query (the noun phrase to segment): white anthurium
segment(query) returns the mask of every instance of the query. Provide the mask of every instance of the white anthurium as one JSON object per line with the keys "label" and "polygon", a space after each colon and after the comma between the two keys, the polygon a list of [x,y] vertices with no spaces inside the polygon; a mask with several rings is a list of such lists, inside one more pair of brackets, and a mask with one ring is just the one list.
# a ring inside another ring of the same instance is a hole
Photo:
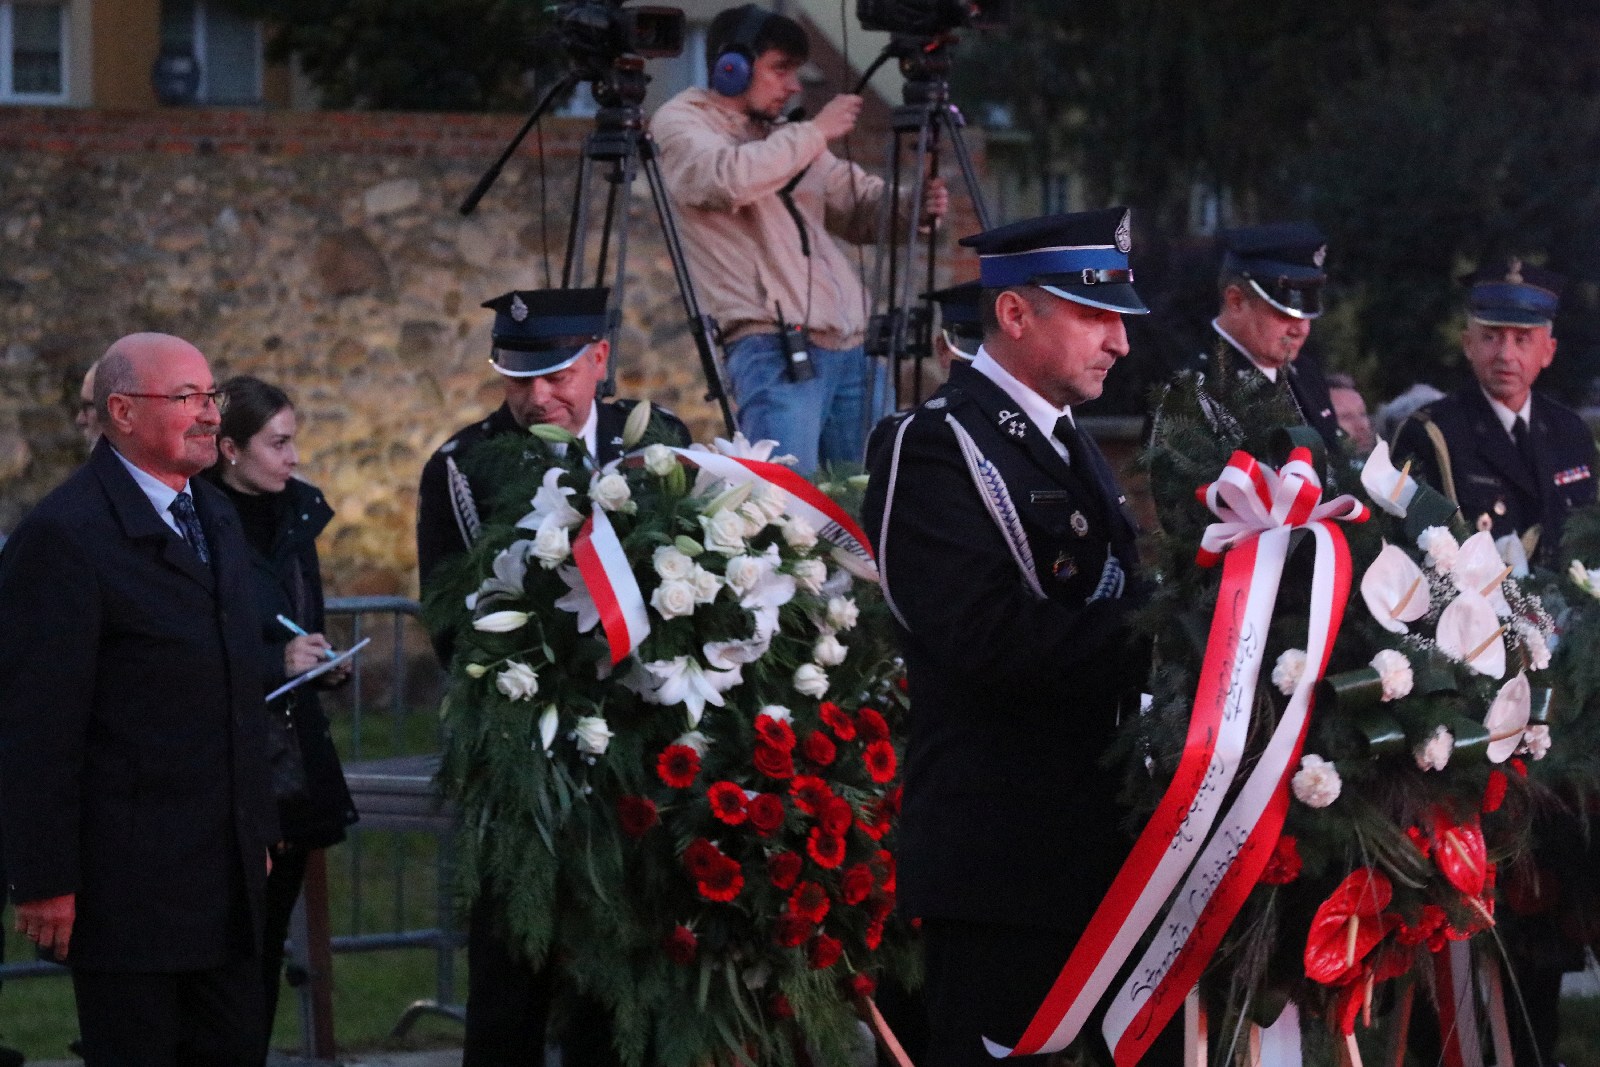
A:
{"label": "white anthurium", "polygon": [[1458,589],[1465,593],[1475,593],[1487,599],[1499,617],[1508,617],[1512,612],[1501,590],[1501,586],[1512,570],[1502,559],[1491,533],[1479,531],[1462,543],[1450,572],[1452,580]]}
{"label": "white anthurium", "polygon": [[1489,600],[1475,592],[1462,592],[1442,611],[1435,637],[1442,652],[1455,661],[1464,663],[1475,672],[1493,678],[1502,678],[1505,670],[1506,650],[1503,635],[1505,630]]}
{"label": "white anthurium", "polygon": [[529,613],[513,610],[503,610],[490,613],[473,621],[473,628],[481,632],[492,633],[508,633],[524,627],[530,619]]}
{"label": "white anthurium", "polygon": [[557,608],[577,615],[576,626],[579,633],[586,633],[594,629],[600,622],[599,610],[578,569],[573,566],[564,566],[557,569],[557,576],[569,587],[569,592],[553,602]]}
{"label": "white anthurium", "polygon": [[562,527],[575,527],[582,524],[584,516],[570,505],[567,498],[575,494],[575,489],[558,485],[563,471],[561,467],[552,467],[545,472],[541,486],[531,502],[533,510],[517,521],[516,526],[523,529],[539,530],[550,517]]}
{"label": "white anthurium", "polygon": [[1407,623],[1416,621],[1427,614],[1430,604],[1429,582],[1423,572],[1404,550],[1392,544],[1385,544],[1377,557],[1362,576],[1360,590],[1364,602],[1375,620],[1388,631],[1395,633],[1408,633]]}
{"label": "white anthurium", "polygon": [[680,656],[669,660],[653,661],[645,665],[653,681],[653,688],[643,697],[649,702],[664,706],[685,705],[691,726],[698,726],[707,703],[721,708],[725,704],[722,694],[742,682],[742,672],[737,668],[726,670],[705,670],[692,656]]}
{"label": "white anthurium", "polygon": [[559,724],[559,714],[556,706],[550,705],[543,712],[538,723],[541,744],[544,751],[549,752],[557,735]]}
{"label": "white anthurium", "polygon": [[1530,573],[1530,567],[1525,547],[1520,537],[1514,534],[1508,534],[1496,539],[1495,545],[1504,563],[1512,568],[1511,577],[1517,579],[1527,578]]}
{"label": "white anthurium", "polygon": [[1369,456],[1361,471],[1360,479],[1370,498],[1378,507],[1390,514],[1403,518],[1418,489],[1417,481],[1393,466],[1387,444],[1380,440]]}
{"label": "white anthurium", "polygon": [[709,666],[723,670],[733,670],[757,661],[770,650],[771,636],[759,637],[749,639],[704,643],[702,650]]}
{"label": "white anthurium", "polygon": [[1502,763],[1512,756],[1523,743],[1523,735],[1529,721],[1531,708],[1531,687],[1525,673],[1520,673],[1500,688],[1489,708],[1483,724],[1490,734],[1487,755],[1491,763]]}

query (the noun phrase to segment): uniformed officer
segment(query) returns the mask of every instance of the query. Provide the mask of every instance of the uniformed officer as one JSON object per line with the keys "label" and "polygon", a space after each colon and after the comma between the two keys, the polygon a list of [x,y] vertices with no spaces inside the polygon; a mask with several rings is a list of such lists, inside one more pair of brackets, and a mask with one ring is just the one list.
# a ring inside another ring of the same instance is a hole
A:
{"label": "uniformed officer", "polygon": [[899,869],[902,907],[923,922],[931,1040],[923,1063],[934,1066],[993,1064],[980,1038],[1013,1044],[1042,1001],[1126,853],[1116,774],[1099,764],[1123,709],[1136,698],[1149,664],[1129,626],[1129,612],[1142,598],[1133,520],[1108,466],[1090,437],[1076,426],[1073,408],[1101,394],[1106,375],[1129,348],[1122,315],[1147,313],[1131,283],[1129,214],[1121,208],[1023,221],[962,240],[980,254],[984,340],[971,364],[955,363],[946,385],[905,419],[880,424],[864,511],[906,662],[915,714],[911,720]]}
{"label": "uniformed officer", "polygon": [[939,331],[934,340],[935,355],[940,366],[947,374],[954,361],[971,362],[982,343],[983,333],[980,310],[981,280],[974,280],[923,294],[939,306]]}
{"label": "uniformed officer", "polygon": [[[599,465],[621,454],[625,420],[636,402],[597,403],[597,388],[605,376],[609,347],[606,339],[608,289],[513,291],[482,305],[495,311],[491,363],[503,379],[505,401],[494,413],[456,433],[431,456],[423,470],[419,492],[417,538],[419,571],[425,599],[439,564],[468,550],[491,515],[495,488],[473,467],[472,452],[482,442],[503,434],[522,433],[535,424],[554,424],[578,436]],[[463,1067],[523,1067],[544,1062],[549,1010],[559,976],[553,966],[537,968],[509,945],[502,902],[487,890],[475,901],[469,917],[467,954],[469,978]],[[604,1008],[580,997],[562,1042],[564,1062],[571,1067],[608,1067],[616,1061]],[[689,433],[677,418],[659,409],[652,413],[654,435],[687,446]],[[446,631],[432,634],[441,662],[449,663],[453,635]]]}
{"label": "uniformed officer", "polygon": [[1595,501],[1595,439],[1579,415],[1532,388],[1541,371],[1551,364],[1558,345],[1551,332],[1562,283],[1558,275],[1511,259],[1469,276],[1468,321],[1461,340],[1476,382],[1421,409],[1402,424],[1393,442],[1396,463],[1411,459],[1414,472],[1457,502],[1467,523],[1501,538],[1512,533],[1520,537],[1530,561],[1555,566],[1562,526],[1571,511]]}

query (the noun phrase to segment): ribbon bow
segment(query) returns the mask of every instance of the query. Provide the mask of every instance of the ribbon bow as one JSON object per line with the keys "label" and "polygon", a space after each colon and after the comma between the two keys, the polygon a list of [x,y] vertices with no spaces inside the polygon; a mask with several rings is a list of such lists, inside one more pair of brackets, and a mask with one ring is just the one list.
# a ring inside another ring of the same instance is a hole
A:
{"label": "ribbon bow", "polygon": [[1196,497],[1222,521],[1207,526],[1195,559],[1200,566],[1216,566],[1225,551],[1274,527],[1302,527],[1322,520],[1365,522],[1369,516],[1368,508],[1348,493],[1323,502],[1321,484],[1308,449],[1299,446],[1290,452],[1288,461],[1278,470],[1263,465],[1245,451],[1236,451],[1215,481],[1197,488]]}

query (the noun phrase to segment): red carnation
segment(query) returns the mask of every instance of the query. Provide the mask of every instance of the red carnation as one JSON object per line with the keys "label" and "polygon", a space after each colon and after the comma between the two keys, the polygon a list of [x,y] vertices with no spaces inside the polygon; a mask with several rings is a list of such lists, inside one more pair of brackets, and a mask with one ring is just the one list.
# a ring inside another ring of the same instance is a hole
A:
{"label": "red carnation", "polygon": [[825,869],[834,869],[841,865],[845,857],[846,845],[844,837],[828,834],[820,826],[812,828],[808,836],[807,853],[817,864]]}
{"label": "red carnation", "polygon": [[753,758],[753,763],[757,770],[766,777],[778,780],[788,779],[794,775],[793,757],[789,751],[777,746],[762,738],[756,743]]}
{"label": "red carnation", "polygon": [[686,745],[674,744],[666,747],[659,756],[657,762],[657,773],[661,780],[668,786],[675,789],[684,789],[692,785],[701,768],[700,756],[694,749]]}
{"label": "red carnation", "polygon": [[723,823],[731,826],[741,824],[747,819],[747,802],[744,791],[734,783],[727,781],[718,781],[708,789],[707,796],[713,816]]}
{"label": "red carnation", "polygon": [[887,741],[890,737],[888,723],[879,712],[871,708],[862,708],[856,713],[855,724],[864,740],[871,742],[882,741]]}
{"label": "red carnation", "polygon": [[835,964],[842,955],[843,947],[839,940],[825,933],[819,933],[807,944],[807,957],[811,968],[819,970],[826,969]]}
{"label": "red carnation", "polygon": [[819,777],[802,775],[794,778],[789,787],[790,796],[795,802],[797,808],[808,815],[816,816],[822,811],[829,800],[833,799],[833,795],[826,782]]}
{"label": "red carnation", "polygon": [[864,761],[872,781],[879,784],[887,783],[894,778],[897,765],[896,756],[893,746],[886,740],[876,740],[867,745],[864,754]]}
{"label": "red carnation", "polygon": [[1295,880],[1301,872],[1302,864],[1297,841],[1293,836],[1285,834],[1280,837],[1260,877],[1262,883],[1270,885],[1286,885]]}
{"label": "red carnation", "polygon": [[843,837],[849,830],[855,819],[855,813],[848,801],[838,797],[829,797],[818,813],[819,824],[825,832],[831,835]]}
{"label": "red carnation", "polygon": [[870,867],[864,863],[858,863],[845,870],[841,884],[841,898],[844,903],[852,906],[857,905],[867,898],[873,887],[874,879]]}
{"label": "red carnation", "polygon": [[697,882],[697,889],[703,898],[716,902],[730,902],[738,896],[744,886],[744,879],[741,867],[737,862],[724,857],[716,866],[709,875]]}
{"label": "red carnation", "polygon": [[788,898],[788,912],[801,918],[814,925],[822,922],[830,908],[830,900],[824,887],[813,881],[801,881]]}
{"label": "red carnation", "polygon": [[823,701],[819,707],[821,720],[828,726],[841,741],[850,741],[856,737],[856,726],[853,720],[836,703],[829,701]]}
{"label": "red carnation", "polygon": [[696,838],[685,850],[683,857],[683,864],[690,877],[699,880],[707,878],[726,857],[713,843],[704,838]]}
{"label": "red carnation", "polygon": [[870,998],[876,991],[876,981],[870,976],[863,973],[857,973],[851,977],[849,984],[852,994],[858,997],[865,997]]}
{"label": "red carnation", "polygon": [[784,808],[781,798],[775,794],[761,793],[748,801],[747,808],[748,821],[760,836],[769,836],[781,829],[784,819]]}
{"label": "red carnation", "polygon": [[789,948],[797,947],[806,941],[811,935],[814,925],[795,915],[786,913],[779,916],[774,932],[774,941],[782,947]]}
{"label": "red carnation", "polygon": [[1506,796],[1508,781],[1504,773],[1497,769],[1490,771],[1481,805],[1481,811],[1486,814],[1495,812],[1500,808]]}
{"label": "red carnation", "polygon": [[791,752],[796,744],[796,737],[791,727],[786,721],[764,714],[756,717],[754,725],[759,739],[785,752]]}
{"label": "red carnation", "polygon": [[774,886],[781,890],[788,890],[794,886],[803,864],[803,859],[799,854],[791,851],[781,851],[767,857],[767,866],[769,878]]}
{"label": "red carnation", "polygon": [[1528,774],[1527,764],[1524,760],[1518,757],[1513,757],[1508,762],[1509,767],[1520,777],[1526,778]]}
{"label": "red carnation", "polygon": [[802,753],[805,759],[814,766],[825,767],[832,764],[837,754],[835,743],[819,730],[808,734],[802,744]]}
{"label": "red carnation", "polygon": [[870,923],[865,932],[863,938],[864,943],[869,950],[877,950],[881,943],[884,931],[884,924],[882,920],[875,920]]}
{"label": "red carnation", "polygon": [[641,837],[659,821],[655,803],[648,798],[630,795],[622,795],[617,802],[617,810],[620,827],[627,836],[637,839]]}
{"label": "red carnation", "polygon": [[769,1002],[768,1009],[770,1015],[775,1019],[789,1019],[795,1016],[794,1009],[786,997],[781,993],[776,993]]}
{"label": "red carnation", "polygon": [[679,924],[662,942],[662,947],[669,960],[680,965],[686,965],[694,961],[697,952],[698,940],[694,932],[686,926]]}

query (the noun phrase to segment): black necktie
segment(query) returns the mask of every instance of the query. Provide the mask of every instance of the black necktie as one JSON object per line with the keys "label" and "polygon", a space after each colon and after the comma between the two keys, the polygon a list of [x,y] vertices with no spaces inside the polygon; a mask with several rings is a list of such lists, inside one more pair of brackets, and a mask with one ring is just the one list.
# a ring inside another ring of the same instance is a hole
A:
{"label": "black necktie", "polygon": [[210,564],[210,555],[204,532],[199,520],[191,497],[185,492],[179,492],[168,507],[175,518],[182,534],[203,563]]}
{"label": "black necktie", "polygon": [[1053,436],[1066,447],[1068,454],[1068,461],[1080,477],[1093,479],[1094,473],[1085,456],[1083,441],[1071,416],[1062,416],[1056,421],[1053,431]]}
{"label": "black necktie", "polygon": [[1533,471],[1536,469],[1533,457],[1533,450],[1528,424],[1519,414],[1514,421],[1512,429],[1512,435],[1518,451],[1529,471]]}

